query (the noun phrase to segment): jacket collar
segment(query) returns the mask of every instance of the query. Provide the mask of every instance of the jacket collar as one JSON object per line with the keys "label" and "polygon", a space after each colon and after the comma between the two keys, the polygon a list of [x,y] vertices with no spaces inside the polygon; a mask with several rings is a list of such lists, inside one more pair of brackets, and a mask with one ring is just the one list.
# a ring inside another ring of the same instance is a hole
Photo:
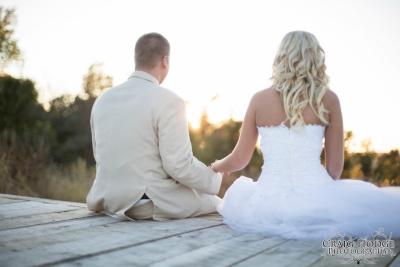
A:
{"label": "jacket collar", "polygon": [[152,75],[147,72],[143,71],[134,71],[128,79],[135,78],[137,78],[145,80],[153,83],[157,85],[159,85],[159,83],[157,79]]}

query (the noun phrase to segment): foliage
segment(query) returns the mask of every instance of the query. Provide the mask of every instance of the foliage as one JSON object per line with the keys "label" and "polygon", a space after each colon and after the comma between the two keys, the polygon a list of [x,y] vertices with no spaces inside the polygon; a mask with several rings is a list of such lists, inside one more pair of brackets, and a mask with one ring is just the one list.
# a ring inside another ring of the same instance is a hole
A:
{"label": "foliage", "polygon": [[33,82],[27,79],[17,79],[7,75],[3,76],[0,76],[0,131],[9,130],[15,131],[18,135],[28,131],[39,131],[38,134],[40,134],[40,130],[49,126],[44,121],[45,113],[44,108],[38,103],[37,98],[38,95]]}
{"label": "foliage", "polygon": [[376,161],[375,167],[372,172],[373,172],[373,180],[377,183],[385,185],[400,185],[400,157],[399,150],[392,150],[388,153],[386,153],[377,158]]}
{"label": "foliage", "polygon": [[21,53],[17,43],[13,36],[14,34],[14,30],[13,28],[16,20],[15,11],[14,9],[6,9],[0,6],[0,70],[4,69],[6,65],[12,61],[21,59]]}
{"label": "foliage", "polygon": [[[0,77],[0,192],[34,195],[48,197],[57,197],[52,193],[59,192],[59,197],[84,201],[84,195],[93,180],[94,161],[92,150],[90,126],[90,112],[95,99],[92,94],[84,98],[78,96],[74,97],[68,95],[64,95],[52,100],[48,112],[37,101],[37,91],[32,81],[25,79],[17,79],[6,75]],[[102,73],[93,73],[94,69],[89,67],[87,77],[96,77],[97,81],[111,80],[106,77],[102,79]],[[79,163],[80,175],[69,170]],[[97,85],[92,81],[90,87],[97,90],[106,84]],[[70,192],[68,188],[74,188],[74,193]],[[51,192],[44,189],[52,187]],[[75,176],[65,180],[69,175]],[[55,181],[57,177],[64,180]]]}
{"label": "foliage", "polygon": [[103,91],[107,88],[112,86],[113,80],[113,78],[103,73],[102,66],[103,65],[99,63],[95,63],[90,66],[87,73],[84,75],[83,80],[83,88],[85,95],[89,98],[95,98]]}
{"label": "foliage", "polygon": [[47,113],[37,100],[37,92],[32,81],[25,79],[17,79],[7,75],[0,77],[0,190],[4,192],[20,192],[33,195],[34,192],[31,185],[36,183],[41,178],[39,174],[46,168],[47,160],[49,156],[49,145],[51,142],[53,132],[49,121],[46,120]]}
{"label": "foliage", "polygon": [[93,97],[86,100],[76,96],[71,103],[70,100],[70,96],[62,96],[55,99],[50,102],[50,109],[48,114],[48,118],[54,130],[55,136],[55,142],[52,144],[51,149],[52,159],[57,163],[64,164],[71,163],[79,157],[84,159],[92,165],[94,162],[92,151],[90,125],[90,116],[91,108],[94,102]]}

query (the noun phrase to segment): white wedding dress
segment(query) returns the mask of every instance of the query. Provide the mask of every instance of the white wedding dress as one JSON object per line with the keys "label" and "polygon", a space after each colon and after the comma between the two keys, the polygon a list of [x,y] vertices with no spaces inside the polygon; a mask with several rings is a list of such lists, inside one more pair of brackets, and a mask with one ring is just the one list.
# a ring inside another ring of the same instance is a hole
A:
{"label": "white wedding dress", "polygon": [[370,183],[364,181],[347,179],[333,180],[321,163],[320,157],[322,149],[322,142],[324,135],[325,126],[310,124],[306,125],[302,128],[289,128],[283,124],[276,126],[257,127],[261,138],[261,149],[263,154],[264,162],[261,175],[256,182],[249,178],[241,176],[228,189],[221,203],[216,209],[223,217],[224,222],[234,229],[246,232],[256,232],[273,235],[279,235],[287,238],[310,239],[328,238],[338,234],[366,237],[383,228],[385,234],[400,237],[400,187],[394,187],[380,188]]}

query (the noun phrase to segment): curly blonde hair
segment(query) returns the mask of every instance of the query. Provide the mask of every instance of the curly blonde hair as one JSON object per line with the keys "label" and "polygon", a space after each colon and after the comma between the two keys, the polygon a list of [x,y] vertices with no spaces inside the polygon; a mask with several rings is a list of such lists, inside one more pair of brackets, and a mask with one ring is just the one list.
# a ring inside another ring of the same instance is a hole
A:
{"label": "curly blonde hair", "polygon": [[273,83],[273,88],[279,92],[282,98],[285,112],[291,126],[300,126],[305,124],[302,114],[305,107],[309,105],[317,117],[325,124],[329,124],[323,113],[328,113],[322,102],[323,97],[328,88],[329,79],[326,73],[325,58],[324,52],[315,36],[309,32],[299,31],[294,31],[286,34],[281,43],[273,64],[273,73],[272,77]]}

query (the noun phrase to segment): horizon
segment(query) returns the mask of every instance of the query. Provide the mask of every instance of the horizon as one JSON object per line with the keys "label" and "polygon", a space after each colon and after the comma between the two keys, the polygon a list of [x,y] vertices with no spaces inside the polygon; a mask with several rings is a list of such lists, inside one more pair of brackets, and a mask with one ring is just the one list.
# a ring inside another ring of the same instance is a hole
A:
{"label": "horizon", "polygon": [[[330,78],[330,87],[338,94],[341,101],[345,130],[354,133],[354,145],[351,151],[362,150],[361,143],[370,138],[372,142],[371,150],[385,152],[400,148],[400,125],[396,124],[399,113],[397,106],[400,96],[396,75],[400,70],[400,15],[400,2],[391,0],[381,1],[301,1],[283,1],[253,2],[249,4],[244,1],[195,1],[190,3],[175,1],[112,1],[87,1],[83,2],[62,0],[58,1],[40,0],[29,2],[17,0],[2,0],[0,4],[5,7],[15,7],[17,19],[15,35],[22,50],[25,63],[21,66],[15,64],[6,69],[13,75],[31,79],[36,82],[41,104],[63,94],[78,95],[81,89],[82,78],[91,64],[101,61],[104,65],[104,72],[114,78],[114,86],[124,82],[134,70],[133,57],[133,47],[138,37],[147,32],[153,31],[160,32],[171,42],[171,70],[163,86],[174,91],[188,103],[187,110],[190,123],[195,126],[203,110],[207,110],[211,124],[230,119],[241,121],[252,94],[269,86],[273,59],[282,38],[289,31],[300,29],[314,33],[326,52],[327,72]],[[144,12],[133,12],[138,8]]]}

